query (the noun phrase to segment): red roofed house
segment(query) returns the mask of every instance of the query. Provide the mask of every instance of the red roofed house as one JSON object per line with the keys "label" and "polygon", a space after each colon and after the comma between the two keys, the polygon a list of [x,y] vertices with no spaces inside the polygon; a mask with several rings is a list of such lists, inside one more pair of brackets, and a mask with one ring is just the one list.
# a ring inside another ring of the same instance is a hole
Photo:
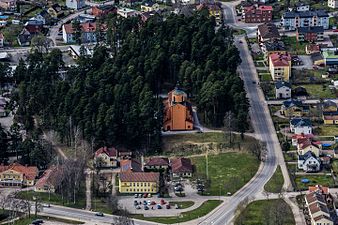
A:
{"label": "red roofed house", "polygon": [[319,192],[323,194],[329,194],[329,187],[327,187],[320,185],[317,185],[313,186],[309,186],[308,188],[310,192]]}
{"label": "red roofed house", "polygon": [[312,140],[314,137],[314,135],[312,134],[294,134],[292,137],[292,144],[293,146],[297,146],[299,142],[301,142],[308,139]]}
{"label": "red roofed house", "polygon": [[143,170],[142,164],[139,160],[135,159],[125,159],[120,161],[120,169],[121,173],[124,172],[142,172]]}
{"label": "red roofed house", "polygon": [[0,185],[5,186],[33,186],[35,182],[35,178],[37,177],[38,172],[38,168],[34,166],[24,166],[18,163],[14,163],[8,166],[1,165],[0,168]]}
{"label": "red roofed house", "polygon": [[134,172],[130,173],[126,172],[123,172],[119,174],[119,192],[122,193],[156,193],[159,191],[160,181],[160,174],[157,172]]}
{"label": "red roofed house", "polygon": [[57,182],[57,175],[58,171],[56,166],[52,166],[46,170],[43,174],[41,178],[37,181],[35,186],[34,189],[35,192],[45,192],[54,193],[56,188]]}
{"label": "red roofed house", "polygon": [[253,5],[251,6],[247,6],[243,8],[242,14],[242,18],[243,18],[245,23],[261,23],[270,22],[272,19],[272,10],[273,10],[272,6],[267,6],[263,5],[257,6],[258,5]]}
{"label": "red roofed house", "polygon": [[109,148],[105,147],[100,147],[95,153],[94,159],[95,161],[95,166],[101,168],[114,168],[118,167],[118,159],[117,161],[118,154],[118,150],[113,147]]}
{"label": "red roofed house", "polygon": [[317,156],[315,157],[319,157],[319,156],[321,152],[321,146],[320,142],[314,142],[309,139],[303,139],[305,140],[300,140],[297,146],[297,149],[298,155],[303,155],[310,151],[314,153]]}
{"label": "red roofed house", "polygon": [[289,79],[291,75],[291,56],[289,53],[285,53],[277,52],[269,55],[269,70],[273,80],[278,80],[289,81]]}
{"label": "red roofed house", "polygon": [[110,14],[116,14],[117,12],[117,8],[115,6],[111,5],[101,5],[97,6],[92,6],[92,15],[96,17],[99,17],[104,16]]}
{"label": "red roofed house", "polygon": [[[89,43],[96,42],[97,40],[96,34],[97,28],[96,23],[94,22],[86,22],[88,23],[84,23],[80,24],[81,34],[81,43]],[[75,29],[73,26],[74,25],[70,23],[68,24],[64,24],[62,27],[63,35],[63,39],[64,43],[74,43],[76,42],[75,35],[76,30]],[[106,25],[102,25],[102,27],[100,28],[102,32],[106,32],[107,28]]]}
{"label": "red roofed house", "polygon": [[305,201],[308,208],[309,215],[311,219],[311,225],[320,225],[318,224],[332,225],[334,224],[330,216],[329,208],[328,207],[327,203],[332,203],[329,197],[328,199],[327,196],[322,193],[318,191],[313,191],[315,192],[311,192],[305,196]]}
{"label": "red roofed house", "polygon": [[171,161],[171,165],[173,177],[192,177],[193,169],[193,167],[191,163],[191,160],[187,158],[178,158]]}
{"label": "red roofed house", "polygon": [[167,169],[169,166],[169,162],[168,158],[162,157],[156,157],[152,158],[146,163],[144,167],[148,169]]}

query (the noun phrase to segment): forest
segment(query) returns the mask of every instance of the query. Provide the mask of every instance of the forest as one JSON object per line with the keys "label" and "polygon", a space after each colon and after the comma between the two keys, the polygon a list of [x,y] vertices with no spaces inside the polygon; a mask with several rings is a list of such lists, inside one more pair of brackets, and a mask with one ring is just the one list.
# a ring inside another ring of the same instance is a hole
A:
{"label": "forest", "polygon": [[215,31],[216,24],[214,18],[210,18],[204,10],[191,17],[172,15],[165,18],[155,15],[142,25],[139,18],[123,19],[109,17],[106,21],[108,28],[107,34],[99,34],[103,41],[96,46],[92,57],[82,55],[77,62],[77,66],[66,67],[63,61],[61,50],[52,49],[48,55],[37,51],[31,53],[26,61],[21,60],[13,75],[13,81],[17,87],[12,97],[12,104],[16,111],[17,117],[27,130],[33,130],[36,118],[40,121],[41,128],[57,131],[62,142],[71,145],[74,130],[78,131],[84,139],[98,147],[104,145],[125,146],[132,149],[142,150],[149,153],[160,150],[163,108],[162,101],[158,94],[165,94],[179,84],[187,93],[192,102],[197,105],[201,121],[206,125],[212,127],[222,127],[226,112],[234,114],[233,121],[237,130],[243,133],[248,127],[248,111],[249,105],[242,81],[236,72],[237,67],[241,61],[238,50],[233,43],[233,30],[224,26]]}

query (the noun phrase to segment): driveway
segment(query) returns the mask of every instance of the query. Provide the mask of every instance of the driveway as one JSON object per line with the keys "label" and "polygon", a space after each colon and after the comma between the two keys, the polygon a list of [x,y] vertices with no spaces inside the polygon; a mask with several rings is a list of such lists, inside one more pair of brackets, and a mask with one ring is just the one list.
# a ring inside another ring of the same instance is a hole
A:
{"label": "driveway", "polygon": [[300,69],[307,69],[312,70],[313,68],[313,63],[310,55],[298,55],[298,56],[302,62],[304,64],[302,65],[298,66],[294,66],[291,68]]}

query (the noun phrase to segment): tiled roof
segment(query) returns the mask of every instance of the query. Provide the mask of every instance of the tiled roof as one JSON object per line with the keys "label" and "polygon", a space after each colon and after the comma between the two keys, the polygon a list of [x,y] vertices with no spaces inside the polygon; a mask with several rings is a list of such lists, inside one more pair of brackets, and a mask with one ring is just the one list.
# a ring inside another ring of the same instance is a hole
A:
{"label": "tiled roof", "polygon": [[52,166],[44,172],[41,178],[37,181],[35,186],[38,188],[41,188],[45,186],[46,185],[54,185],[56,184],[56,180],[54,179],[56,176],[57,171],[57,167],[53,166]]}
{"label": "tiled roof", "polygon": [[308,204],[310,205],[315,202],[320,202],[324,204],[325,204],[325,200],[323,195],[321,193],[315,192],[311,192],[307,194],[306,193],[306,197],[305,195]]}
{"label": "tiled roof", "polygon": [[[91,33],[96,32],[96,27],[97,27],[95,22],[86,22],[88,23],[84,23],[80,24],[82,32],[84,32]],[[71,23],[67,24],[64,24],[64,27],[67,34],[70,34],[75,32],[75,31]],[[104,24],[102,24],[101,29],[102,31],[106,31],[107,30],[107,26]]]}
{"label": "tiled roof", "polygon": [[122,182],[159,182],[159,173],[157,172],[134,172],[130,173],[124,172],[119,174],[119,177]]}
{"label": "tiled roof", "polygon": [[263,43],[264,48],[265,46],[266,51],[270,52],[273,51],[285,51],[286,49],[284,42],[280,41],[267,41]]}
{"label": "tiled roof", "polygon": [[312,126],[311,125],[311,120],[307,118],[293,118],[292,120],[291,118],[290,124],[296,127]]}
{"label": "tiled roof", "polygon": [[303,155],[299,155],[298,158],[300,160],[304,160],[305,161],[312,157],[315,158],[316,158],[316,157],[313,152],[309,151],[307,152]]}
{"label": "tiled roof", "polygon": [[283,15],[284,18],[293,18],[298,17],[303,18],[307,18],[316,16],[321,17],[329,17],[328,13],[324,10],[317,10],[313,11],[304,11],[300,12],[290,11],[285,12]]}
{"label": "tiled roof", "polygon": [[121,172],[143,172],[141,162],[135,159],[127,159],[125,160],[121,160],[120,162],[120,166]]}
{"label": "tiled roof", "polygon": [[321,185],[318,185],[314,186],[309,186],[309,190],[310,192],[314,192],[319,191],[320,193],[327,194],[329,193],[329,187],[326,187]]}
{"label": "tiled roof", "polygon": [[30,180],[34,180],[36,177],[38,173],[38,168],[35,166],[24,166],[18,163],[14,163],[8,166],[0,165],[0,173],[1,173],[8,170],[13,170],[17,172],[22,173],[26,178]]}
{"label": "tiled roof", "polygon": [[310,27],[299,27],[297,30],[298,33],[323,33],[324,31],[324,30],[323,26],[314,26]]}
{"label": "tiled roof", "polygon": [[173,174],[174,173],[180,173],[189,172],[189,173],[193,172],[193,168],[191,162],[191,160],[187,158],[178,158],[173,160],[172,159],[171,165]]}
{"label": "tiled roof", "polygon": [[333,220],[329,217],[325,215],[321,214],[323,215],[320,215],[316,217],[312,218],[315,220],[313,221],[318,221],[324,219],[328,220],[329,221],[333,222]]}
{"label": "tiled roof", "polygon": [[330,106],[337,107],[337,104],[334,102],[330,100],[327,100],[323,102],[323,108],[332,107]]}
{"label": "tiled roof", "polygon": [[271,11],[273,10],[272,6],[262,5],[261,5],[257,7],[254,5],[250,6],[248,6],[244,7],[245,14],[246,13],[251,13],[258,14],[262,14],[263,11]]}
{"label": "tiled roof", "polygon": [[156,158],[151,158],[146,164],[146,166],[167,166],[169,165],[169,161],[168,158],[162,157],[154,157]]}
{"label": "tiled roof", "polygon": [[113,147],[109,148],[105,147],[102,147],[98,149],[95,153],[95,155],[96,157],[100,155],[101,154],[105,154],[110,157],[117,157],[118,153],[117,154],[117,149],[116,149]]}
{"label": "tiled roof", "polygon": [[304,106],[303,105],[302,101],[293,99],[289,99],[291,100],[287,100],[283,102],[283,106],[287,107],[287,108],[295,106],[300,107]]}
{"label": "tiled roof", "polygon": [[275,24],[271,23],[267,23],[259,25],[258,24],[258,28],[260,35],[264,38],[280,38],[280,35],[278,30]]}
{"label": "tiled roof", "polygon": [[305,134],[301,133],[303,134],[294,134],[292,137],[292,139],[298,139],[296,140],[301,139],[310,139],[314,138],[314,135],[312,134]]}
{"label": "tiled roof", "polygon": [[302,142],[300,143],[299,144],[300,149],[305,149],[307,147],[312,145],[313,146],[317,148],[319,148],[319,147],[316,143],[311,141],[312,140],[307,139]]}
{"label": "tiled roof", "polygon": [[287,53],[283,54],[284,53],[276,52],[278,53],[273,53],[269,55],[270,58],[273,65],[278,67],[282,67],[289,66],[289,62],[291,61],[291,55]]}
{"label": "tiled roof", "polygon": [[276,89],[278,89],[282,87],[286,87],[291,88],[291,84],[289,82],[281,81],[277,81],[275,84]]}

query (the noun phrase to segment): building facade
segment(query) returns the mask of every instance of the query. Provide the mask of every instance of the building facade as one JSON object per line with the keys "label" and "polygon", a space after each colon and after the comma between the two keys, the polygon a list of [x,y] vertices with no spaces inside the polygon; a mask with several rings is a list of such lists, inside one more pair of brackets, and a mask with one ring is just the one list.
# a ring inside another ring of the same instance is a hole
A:
{"label": "building facade", "polygon": [[66,5],[68,8],[78,10],[84,7],[85,7],[85,0],[66,0]]}
{"label": "building facade", "polygon": [[178,88],[176,88],[172,91],[168,93],[168,98],[165,102],[165,107],[164,120],[163,127],[165,131],[174,130],[192,130],[194,129],[193,120],[193,115],[192,108],[190,102],[188,102],[186,93]]}
{"label": "building facade", "polygon": [[310,42],[323,41],[324,39],[324,28],[321,26],[314,26],[312,27],[301,27],[297,28],[296,37],[298,41],[306,41]]}
{"label": "building facade", "polygon": [[244,7],[242,14],[242,18],[243,18],[245,23],[261,23],[270,22],[272,19],[272,6],[268,6],[262,5],[258,6],[254,5],[252,6]]}
{"label": "building facade", "polygon": [[277,81],[275,84],[275,95],[276,99],[280,99],[291,98],[291,87],[290,83],[282,81]]}
{"label": "building facade", "polygon": [[160,179],[160,174],[156,172],[135,172],[127,173],[129,172],[119,173],[119,192],[122,193],[156,193],[159,191]]}
{"label": "building facade", "polygon": [[338,0],[328,0],[328,7],[331,8],[335,9],[338,8]]}
{"label": "building facade", "polygon": [[285,31],[286,30],[295,30],[300,27],[304,27],[321,26],[325,29],[329,29],[329,16],[327,12],[323,10],[316,10],[318,11],[313,11],[297,12],[291,11],[285,12],[282,16],[281,24]]}
{"label": "building facade", "polygon": [[14,163],[8,166],[1,165],[0,168],[0,184],[3,186],[10,186],[8,187],[14,186],[18,187],[27,186],[33,186],[35,183],[35,179],[38,175],[38,171],[37,167],[33,166],[24,166],[18,163]]}
{"label": "building facade", "polygon": [[274,81],[276,80],[289,81],[289,79],[291,75],[291,55],[287,53],[283,53],[277,52],[278,53],[273,53],[269,55],[269,69],[271,76]]}

